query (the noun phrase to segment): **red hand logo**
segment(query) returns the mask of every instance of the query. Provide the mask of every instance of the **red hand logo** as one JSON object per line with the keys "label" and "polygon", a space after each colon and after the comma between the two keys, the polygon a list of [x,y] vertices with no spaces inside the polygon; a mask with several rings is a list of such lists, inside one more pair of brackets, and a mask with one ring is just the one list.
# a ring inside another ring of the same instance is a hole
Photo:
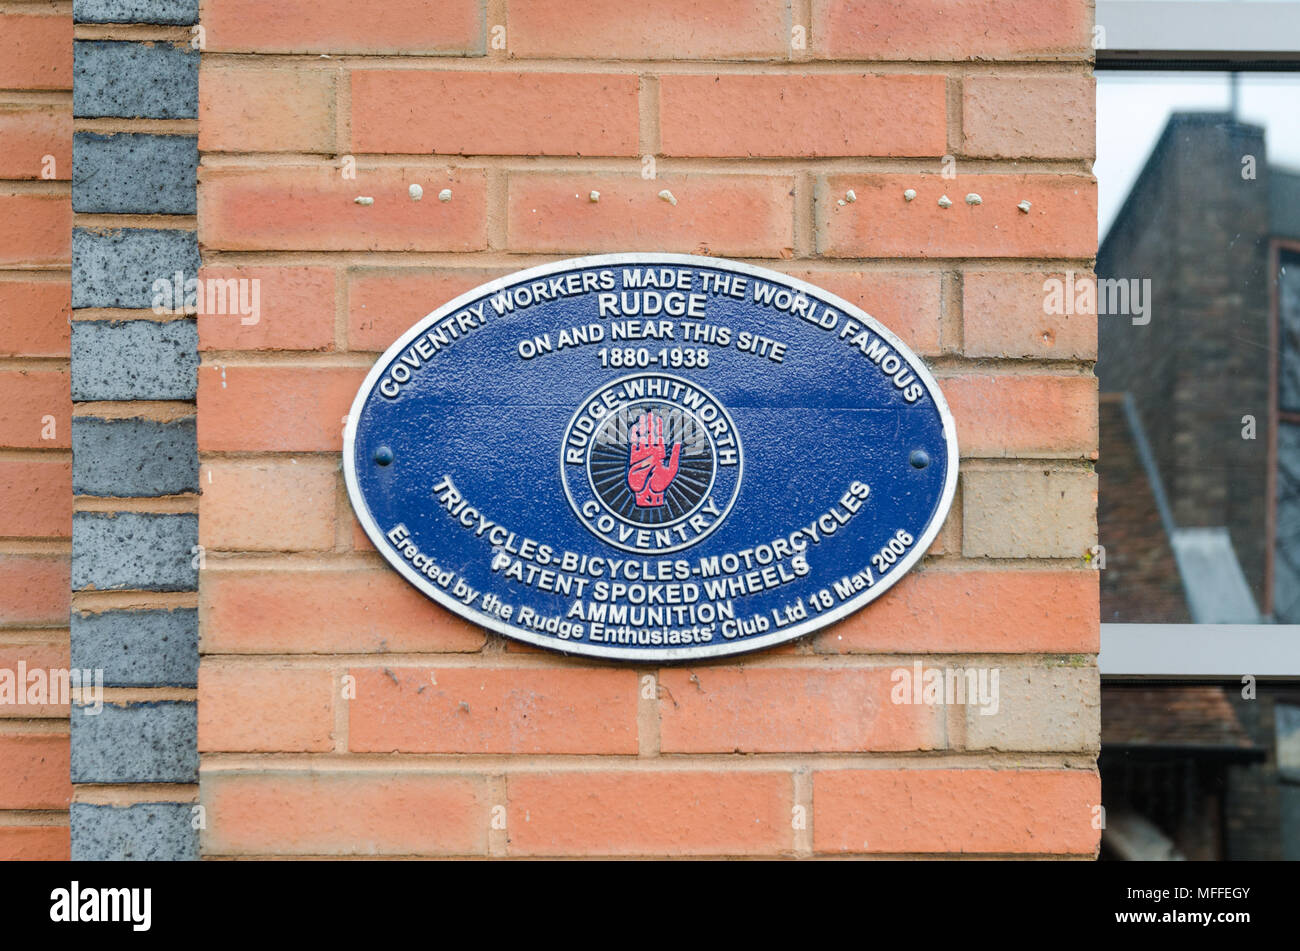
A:
{"label": "red hand logo", "polygon": [[656,507],[664,505],[664,492],[673,481],[678,471],[681,444],[676,442],[673,446],[669,463],[665,465],[664,460],[666,448],[663,436],[663,420],[652,413],[645,413],[631,429],[629,466],[627,479],[638,507]]}

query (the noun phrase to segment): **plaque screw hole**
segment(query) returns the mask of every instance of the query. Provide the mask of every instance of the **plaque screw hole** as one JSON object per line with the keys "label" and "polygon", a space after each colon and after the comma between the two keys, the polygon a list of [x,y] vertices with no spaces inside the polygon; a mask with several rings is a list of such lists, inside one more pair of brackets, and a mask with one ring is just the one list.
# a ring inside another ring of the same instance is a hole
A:
{"label": "plaque screw hole", "polygon": [[[387,466],[393,462],[394,458],[394,454],[390,447],[386,446],[379,446],[374,453],[374,461],[381,466]],[[915,453],[913,458],[915,461]]]}
{"label": "plaque screw hole", "polygon": [[911,452],[909,461],[913,468],[918,469],[925,469],[930,463],[930,458],[926,452],[918,449]]}

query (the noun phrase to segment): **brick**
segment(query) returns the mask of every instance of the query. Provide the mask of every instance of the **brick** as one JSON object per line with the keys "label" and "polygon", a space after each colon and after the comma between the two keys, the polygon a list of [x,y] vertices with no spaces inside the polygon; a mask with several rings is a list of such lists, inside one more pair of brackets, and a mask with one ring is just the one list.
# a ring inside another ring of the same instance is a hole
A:
{"label": "brick", "polygon": [[73,793],[69,775],[69,739],[67,735],[54,733],[0,735],[0,762],[5,765],[0,771],[0,809],[41,810],[66,809]]}
{"label": "brick", "polygon": [[509,8],[508,48],[510,55],[525,58],[728,59],[785,59],[789,52],[789,31],[783,7],[758,0],[712,0],[705,8],[689,0],[658,0],[630,5],[620,0],[588,0],[579,5],[542,0],[513,0]]}
{"label": "brick", "polygon": [[1092,827],[1092,807],[1100,802],[1100,786],[1096,772],[1075,770],[897,769],[819,770],[813,774],[814,817],[813,826],[814,850],[820,853],[874,853],[1095,854],[1100,833]]}
{"label": "brick", "polygon": [[197,329],[194,321],[182,319],[164,322],[148,320],[122,321],[75,321],[72,330],[71,392],[74,400],[186,400],[194,398],[199,360],[197,352]]}
{"label": "brick", "polygon": [[352,147],[354,152],[485,155],[545,155],[630,156],[639,154],[638,78],[635,74],[466,72],[403,70],[358,70],[351,73]]}
{"label": "brick", "polygon": [[199,79],[199,147],[205,152],[312,152],[333,153],[335,149],[335,74],[331,71],[294,68],[225,68],[203,65]]}
{"label": "brick", "polygon": [[344,420],[367,371],[361,367],[204,366],[199,372],[199,447],[201,451],[260,451],[305,452],[341,450]]}
{"label": "brick", "polygon": [[482,54],[484,45],[484,28],[478,1],[471,0],[376,0],[367,6],[365,17],[358,17],[355,5],[347,0],[283,0],[272,5],[255,0],[213,0],[204,6],[203,21],[208,33],[208,51],[248,51],[270,53],[325,53]]}
{"label": "brick", "polygon": [[479,651],[487,640],[483,629],[470,624],[438,606],[390,569],[368,570],[307,569],[303,570],[207,571],[200,590],[200,609],[206,653],[368,653],[389,652],[434,653]]}
{"label": "brick", "polygon": [[[74,308],[153,308],[157,305],[164,313],[171,308],[175,292],[173,287],[179,273],[182,284],[197,276],[200,260],[197,237],[194,231],[161,229],[116,229],[100,231],[77,228],[72,233],[72,302]],[[167,282],[162,293],[154,285],[161,281]]]}
{"label": "brick", "polygon": [[348,347],[352,350],[383,351],[420,319],[456,297],[506,273],[501,270],[480,270],[407,268],[403,269],[364,269],[349,273]]}
{"label": "brick", "polygon": [[194,214],[198,153],[196,136],[132,133],[103,134],[79,132],[74,135],[74,164],[72,186],[72,206],[79,213]]}
{"label": "brick", "polygon": [[70,814],[72,837],[72,859],[76,861],[195,861],[199,859],[198,834],[193,827],[195,805],[184,802],[148,802],[124,806],[95,805],[84,803],[72,803]]}
{"label": "brick", "polygon": [[249,774],[205,774],[201,792],[208,819],[202,845],[204,855],[249,854],[324,855],[478,855],[485,854],[490,805],[483,778],[430,773],[353,771],[332,773],[314,770],[309,773]]}
{"label": "brick", "polygon": [[939,60],[1056,58],[1066,56],[1084,58],[1091,54],[1092,7],[1086,0],[1025,0],[1011,6],[1000,0],[813,0],[810,48],[816,58],[880,60]]}
{"label": "brick", "polygon": [[960,551],[960,486],[953,503],[935,539],[927,553],[928,555],[939,556]]}
{"label": "brick", "polygon": [[507,776],[509,853],[516,856],[623,855],[772,855],[791,852],[792,779],[781,772],[680,770],[652,772],[623,770],[515,774]]}
{"label": "brick", "polygon": [[698,669],[668,669],[658,672],[661,745],[663,753],[734,753],[895,751],[939,749],[945,746],[943,712],[939,707],[891,703],[891,668],[856,669],[804,669],[715,667]]}
{"label": "brick", "polygon": [[7,448],[62,449],[70,447],[71,396],[68,371],[61,369],[0,370],[0,446]]}
{"label": "brick", "polygon": [[[471,251],[486,248],[486,175],[482,171],[439,168],[358,168],[355,179],[344,179],[337,168],[322,166],[279,166],[259,169],[203,168],[199,201],[200,238],[207,248],[233,250]],[[413,202],[407,193],[412,182],[423,185],[425,200]],[[437,197],[443,188],[451,188],[452,200],[443,202]],[[374,198],[373,206],[357,204],[357,197]]]}
{"label": "brick", "polygon": [[335,459],[312,459],[253,462],[210,460],[204,467],[200,508],[200,545],[215,550],[299,551],[333,549],[335,540],[335,498],[339,467]]}
{"label": "brick", "polygon": [[[817,202],[820,220],[819,249],[831,257],[915,256],[920,257],[1093,257],[1096,252],[1097,185],[1091,177],[1049,174],[967,174],[950,181],[932,173],[829,176],[823,194],[836,197],[853,188],[858,201],[841,206],[827,199]],[[982,205],[967,205],[964,196],[974,193],[982,197]],[[909,203],[902,195],[907,188],[916,189],[917,197]],[[954,204],[947,209],[940,207],[937,200],[945,194]],[[1017,209],[1023,199],[1032,203],[1028,214]]]}
{"label": "brick", "polygon": [[160,42],[77,41],[74,45],[73,107],[75,116],[176,119],[197,118],[199,52],[186,43],[177,45]]}
{"label": "brick", "polygon": [[915,352],[922,355],[937,355],[940,351],[941,279],[939,273],[844,271],[822,268],[791,271],[791,275],[831,292],[868,313],[896,335]]}
{"label": "brick", "polygon": [[72,208],[67,197],[55,195],[23,194],[0,195],[0,219],[10,223],[21,222],[21,227],[9,227],[0,231],[0,266],[9,267],[67,266],[70,259],[70,238],[72,222]]}
{"label": "brick", "polygon": [[0,861],[67,861],[70,856],[70,838],[68,826],[0,826]]}
{"label": "brick", "polygon": [[0,16],[0,89],[45,89],[64,90],[72,88],[73,69],[72,48],[72,20],[70,16],[38,13],[34,15],[6,12]]}
{"label": "brick", "polygon": [[[70,107],[60,104],[45,105],[11,105],[0,107],[0,179],[42,179],[47,177],[47,169],[54,180],[69,180],[72,169],[72,117]],[[53,166],[46,165],[46,155],[54,158]]]}
{"label": "brick", "polygon": [[330,670],[271,668],[253,668],[208,662],[200,668],[198,691],[198,747],[201,751],[288,752],[325,752],[333,749],[334,704],[334,676]]}
{"label": "brick", "polygon": [[[65,278],[57,281],[0,280],[0,356],[33,356],[66,357],[69,353],[71,306],[69,281]],[[0,129],[0,143],[5,134]]]}
{"label": "brick", "polygon": [[1098,749],[1100,732],[1100,679],[1096,667],[1059,667],[1000,667],[995,703],[985,707],[968,701],[965,710],[965,749],[972,750],[1094,752]]}
{"label": "brick", "polygon": [[354,551],[363,551],[372,552],[377,550],[366,534],[364,529],[353,513],[351,517],[352,537],[352,547]]}
{"label": "brick", "polygon": [[[55,718],[67,720],[69,695],[63,692],[66,681],[50,684],[49,671],[65,671],[69,665],[69,652],[66,644],[20,644],[0,644],[0,674],[7,682],[4,688],[4,702],[0,704],[0,718]],[[34,671],[42,671],[42,677],[34,681],[29,679]]]}
{"label": "brick", "polygon": [[73,15],[77,23],[134,23],[180,25],[198,23],[199,0],[73,0]]}
{"label": "brick", "polygon": [[1096,458],[1098,441],[1097,383],[1095,377],[1028,375],[980,376],[947,377],[939,383],[956,421],[958,443],[963,457],[995,457],[1026,456]]}
{"label": "brick", "polygon": [[77,590],[113,590],[192,591],[197,587],[197,569],[192,562],[197,541],[197,517],[192,514],[171,514],[124,512],[75,512],[73,519],[72,589]]}
{"label": "brick", "polygon": [[[282,267],[203,267],[199,275],[206,289],[204,307],[207,312],[198,316],[199,350],[294,350],[313,351],[334,349],[336,277],[332,268],[286,266]],[[207,298],[210,294],[213,306],[208,306]]]}
{"label": "brick", "polygon": [[29,458],[0,460],[0,510],[6,514],[0,525],[0,535],[11,537],[70,537],[71,531],[72,496],[72,463],[61,459],[33,459]]}
{"label": "brick", "polygon": [[[969,357],[1024,357],[1071,360],[1095,360],[1097,353],[1097,317],[1096,313],[1046,314],[1047,281],[1058,280],[1064,288],[1070,276],[1063,272],[1020,272],[967,270],[962,277],[964,350]],[[1076,274],[1077,281],[1093,277],[1091,271]]]}
{"label": "brick", "polygon": [[815,636],[815,650],[828,653],[1094,653],[1099,649],[1098,598],[1098,575],[1090,570],[1045,571],[1039,570],[923,570],[910,573],[882,598]]}
{"label": "brick", "polygon": [[1035,357],[1045,359],[1071,359],[1094,360],[1097,353],[1097,314],[1046,314],[1044,282],[1053,279],[1066,281],[1066,274],[1051,275],[1046,272],[1026,274],[990,271],[965,273],[963,283],[964,352],[969,356],[1008,357]]}
{"label": "brick", "polygon": [[[942,75],[870,75],[866,74],[762,75],[665,75],[660,78],[659,111],[663,154],[683,156],[795,156],[800,158],[830,156],[938,156],[946,153],[946,81]],[[907,114],[907,122],[898,122],[899,114]]]}
{"label": "brick", "polygon": [[93,708],[74,706],[71,718],[71,772],[74,783],[195,783],[198,778],[198,756],[196,750],[196,711],[194,702],[161,701],[120,706],[107,703],[95,714]]}
{"label": "brick", "polygon": [[70,638],[72,664],[80,668],[103,669],[105,686],[194,686],[197,680],[198,664],[198,622],[196,609],[179,608],[171,610],[113,610],[95,614],[80,611],[72,613]]}
{"label": "brick", "polygon": [[962,83],[962,115],[963,149],[966,155],[997,158],[1093,158],[1095,151],[1095,81],[1091,75],[1047,76],[984,76],[964,76]]}
{"label": "brick", "polygon": [[65,555],[52,556],[42,555],[0,554],[0,623],[9,626],[61,626],[66,624],[70,605],[70,559]]}
{"label": "brick", "polygon": [[[509,243],[513,251],[558,252],[670,251],[758,257],[788,257],[793,246],[793,180],[782,176],[722,175],[674,175],[646,181],[638,175],[517,173],[510,176],[507,214]],[[666,189],[678,200],[676,206],[658,196]],[[600,202],[591,202],[587,196],[593,188],[601,193]]]}
{"label": "brick", "polygon": [[107,497],[153,497],[199,491],[195,420],[192,416],[165,422],[139,418],[113,419],[79,416],[73,419],[72,491],[79,495]]}
{"label": "brick", "polygon": [[1093,471],[1028,469],[1004,470],[966,470],[962,477],[963,554],[974,557],[1038,557],[1081,558],[1096,542],[1097,476]]}
{"label": "brick", "polygon": [[636,754],[638,747],[637,733],[638,679],[635,671],[611,669],[502,669],[354,668],[349,672],[356,677],[357,698],[349,704],[349,750],[361,752],[548,754]]}

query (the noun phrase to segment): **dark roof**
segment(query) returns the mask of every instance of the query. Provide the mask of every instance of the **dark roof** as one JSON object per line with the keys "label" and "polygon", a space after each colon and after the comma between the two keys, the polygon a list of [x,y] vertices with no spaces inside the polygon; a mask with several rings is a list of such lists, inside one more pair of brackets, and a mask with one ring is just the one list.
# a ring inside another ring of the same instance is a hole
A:
{"label": "dark roof", "polygon": [[1151,488],[1127,423],[1121,394],[1103,393],[1099,400],[1100,450],[1096,467],[1099,480],[1098,513],[1098,536],[1106,554],[1105,568],[1100,572],[1102,622],[1153,623],[1175,623],[1191,621],[1173,551],[1165,533]]}
{"label": "dark roof", "polygon": [[1103,747],[1138,747],[1150,749],[1220,749],[1226,751],[1253,751],[1259,749],[1244,729],[1222,687],[1212,686],[1137,686],[1115,684],[1103,686],[1101,692],[1101,742]]}

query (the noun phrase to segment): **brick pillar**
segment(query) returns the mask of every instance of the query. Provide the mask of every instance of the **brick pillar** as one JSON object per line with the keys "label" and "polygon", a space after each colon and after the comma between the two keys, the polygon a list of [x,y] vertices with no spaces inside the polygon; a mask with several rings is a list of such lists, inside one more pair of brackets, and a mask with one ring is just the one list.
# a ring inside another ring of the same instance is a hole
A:
{"label": "brick pillar", "polygon": [[197,673],[198,473],[194,400],[198,359],[195,321],[174,307],[174,286],[196,278],[199,261],[195,216],[197,64],[189,27],[198,14],[193,3],[77,0],[75,45],[71,385],[73,401],[72,661],[75,666],[102,670],[106,689],[103,710],[73,706],[71,772],[77,791],[70,818],[74,859],[197,859],[196,677]]}

